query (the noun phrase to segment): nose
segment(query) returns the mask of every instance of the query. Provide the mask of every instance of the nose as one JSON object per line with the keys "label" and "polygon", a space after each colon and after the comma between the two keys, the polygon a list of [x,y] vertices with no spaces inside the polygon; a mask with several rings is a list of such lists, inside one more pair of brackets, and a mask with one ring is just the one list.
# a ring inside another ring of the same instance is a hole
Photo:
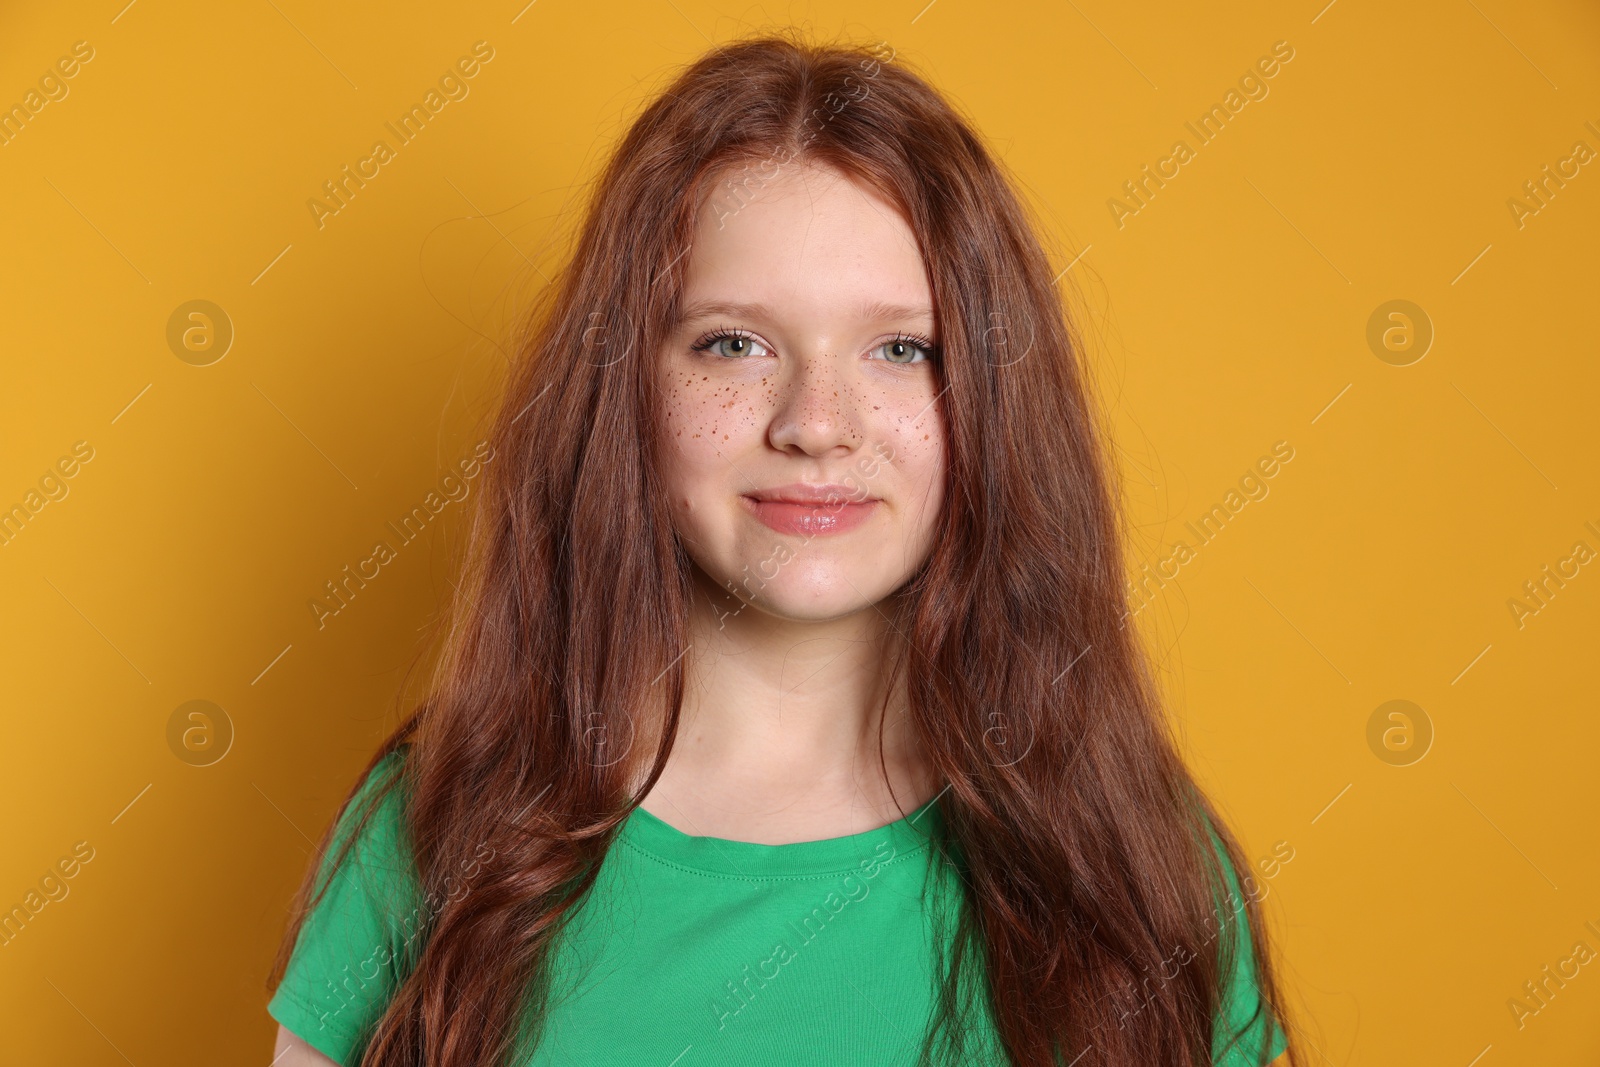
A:
{"label": "nose", "polygon": [[821,346],[814,346],[802,356],[789,360],[776,387],[777,400],[768,431],[769,442],[776,448],[820,457],[836,453],[849,455],[865,441],[860,398],[847,368],[848,358],[824,352]]}

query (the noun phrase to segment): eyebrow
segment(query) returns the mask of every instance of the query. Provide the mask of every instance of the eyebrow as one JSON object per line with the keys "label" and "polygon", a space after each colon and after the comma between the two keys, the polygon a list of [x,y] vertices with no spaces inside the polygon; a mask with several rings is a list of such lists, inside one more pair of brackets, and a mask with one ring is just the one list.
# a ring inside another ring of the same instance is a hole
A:
{"label": "eyebrow", "polygon": [[[760,303],[744,303],[717,301],[698,301],[685,307],[679,317],[679,323],[714,316],[771,320],[775,317],[769,307]],[[863,320],[875,322],[898,320],[934,320],[931,307],[898,304],[881,301],[870,301],[858,307]]]}

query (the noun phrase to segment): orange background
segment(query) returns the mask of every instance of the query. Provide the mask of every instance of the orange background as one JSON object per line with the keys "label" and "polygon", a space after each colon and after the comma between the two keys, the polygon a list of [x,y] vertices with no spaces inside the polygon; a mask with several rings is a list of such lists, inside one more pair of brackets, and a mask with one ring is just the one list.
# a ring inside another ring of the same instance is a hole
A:
{"label": "orange background", "polygon": [[[92,856],[0,951],[6,1063],[268,1064],[273,1035],[262,983],[290,895],[332,808],[389,724],[421,631],[447,589],[465,505],[453,501],[321,627],[308,604],[471,453],[496,397],[518,314],[561,265],[585,182],[653,90],[711,43],[786,21],[891,46],[965,109],[1019,177],[1045,225],[1114,425],[1134,523],[1132,562],[1156,567],[1182,538],[1194,553],[1147,587],[1139,618],[1152,637],[1193,764],[1257,858],[1287,841],[1294,858],[1263,883],[1279,957],[1316,1064],[1576,1064],[1600,1057],[1600,963],[1583,964],[1519,1021],[1507,1002],[1584,944],[1599,949],[1600,865],[1594,844],[1600,520],[1593,323],[1600,164],[1561,161],[1600,149],[1600,13],[1584,3],[1236,4],[1205,14],[1188,5],[889,3],[758,5],[495,3],[330,8],[300,0],[221,4],[10,5],[0,24],[0,104],[22,101],[80,40],[93,52],[0,150],[6,250],[0,265],[0,508],[46,500],[0,548],[6,621],[0,908],[20,904],[80,841]],[[453,99],[321,227],[307,205],[480,40],[494,51]],[[1294,53],[1208,144],[1187,129],[1282,40]],[[1216,536],[1201,547],[1188,531],[1280,440],[1294,450]],[[234,333],[228,351],[169,344],[169,321],[190,300],[210,301]],[[185,704],[219,706],[233,736],[215,763],[184,752]],[[1432,345],[1368,344],[1368,320],[1389,300],[1406,300]],[[1193,155],[1132,214],[1107,205],[1181,139]],[[1535,212],[1507,206],[1549,165],[1570,175]],[[1549,565],[1570,576],[1519,614],[1508,604]],[[1404,721],[1378,709],[1394,699],[1415,705]]]}

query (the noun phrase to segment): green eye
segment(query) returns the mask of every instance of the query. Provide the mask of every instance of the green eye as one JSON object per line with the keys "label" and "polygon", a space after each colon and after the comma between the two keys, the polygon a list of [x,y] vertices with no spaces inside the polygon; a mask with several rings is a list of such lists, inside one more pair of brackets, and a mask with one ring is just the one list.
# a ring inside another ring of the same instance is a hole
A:
{"label": "green eye", "polygon": [[[936,351],[930,342],[923,339],[909,336],[900,336],[879,346],[877,350],[883,351],[887,362],[898,363],[930,362],[935,357]],[[917,359],[918,352],[923,356],[922,360]]]}
{"label": "green eye", "polygon": [[752,353],[752,348],[766,351],[765,346],[746,333],[732,330],[718,330],[704,336],[691,345],[692,351],[709,351],[714,355],[727,359],[738,359],[747,357]]}

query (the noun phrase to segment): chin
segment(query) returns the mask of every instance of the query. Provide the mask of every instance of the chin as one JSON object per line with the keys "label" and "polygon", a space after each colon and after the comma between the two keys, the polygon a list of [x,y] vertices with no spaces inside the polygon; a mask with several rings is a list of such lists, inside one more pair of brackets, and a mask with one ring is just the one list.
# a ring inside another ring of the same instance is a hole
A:
{"label": "chin", "polygon": [[740,592],[752,601],[751,607],[773,616],[797,620],[824,621],[850,615],[870,608],[892,592],[892,588],[884,588],[882,571],[875,572],[868,568],[843,568],[819,561],[806,565],[797,560],[788,564],[771,580],[762,585],[752,583],[753,597],[742,587]]}
{"label": "chin", "polygon": [[841,592],[829,591],[828,595],[809,599],[801,597],[768,597],[751,604],[746,611],[757,611],[774,618],[800,622],[826,622],[848,617],[864,610],[871,610],[871,603],[865,602],[847,587]]}

